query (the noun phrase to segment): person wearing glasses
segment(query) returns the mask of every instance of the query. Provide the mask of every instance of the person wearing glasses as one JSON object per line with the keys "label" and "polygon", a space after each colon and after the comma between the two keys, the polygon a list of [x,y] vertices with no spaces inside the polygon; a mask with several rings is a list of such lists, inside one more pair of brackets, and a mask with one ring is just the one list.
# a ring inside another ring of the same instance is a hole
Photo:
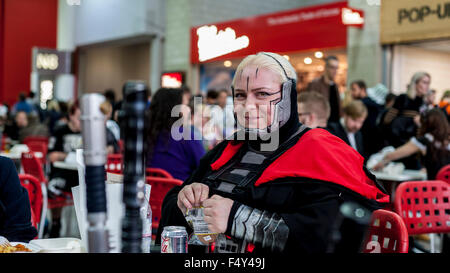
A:
{"label": "person wearing glasses", "polygon": [[335,82],[335,80],[339,66],[339,59],[335,56],[331,55],[324,59],[325,63],[325,69],[323,75],[320,77],[315,79],[307,85],[306,91],[316,91],[322,94],[328,101],[330,105],[330,113],[329,122],[339,122],[341,111],[341,104],[338,86]]}
{"label": "person wearing glasses", "polygon": [[[202,158],[198,168],[182,185],[172,188],[165,197],[162,207],[162,214],[157,234],[156,245],[161,241],[161,232],[165,226],[186,226],[188,233],[194,231],[187,222],[185,216],[188,210],[195,207],[203,207],[204,219],[210,233],[217,234],[214,251],[233,253],[266,253],[279,252],[284,253],[327,252],[334,237],[334,229],[341,204],[348,201],[356,202],[371,210],[384,207],[390,198],[377,180],[363,165],[363,158],[352,148],[324,129],[311,129],[299,122],[297,109],[296,72],[287,59],[275,53],[261,52],[247,57],[237,67],[232,84],[233,102],[238,131],[231,137],[221,142]],[[340,250],[358,249],[361,242],[354,243],[344,240],[339,242]]]}

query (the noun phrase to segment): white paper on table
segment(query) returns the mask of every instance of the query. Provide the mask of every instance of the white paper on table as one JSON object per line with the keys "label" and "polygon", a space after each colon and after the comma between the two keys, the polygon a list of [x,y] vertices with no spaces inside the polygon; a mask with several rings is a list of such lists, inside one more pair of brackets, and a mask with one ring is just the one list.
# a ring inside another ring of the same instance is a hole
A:
{"label": "white paper on table", "polygon": [[[122,229],[121,226],[125,208],[123,202],[123,183],[110,183],[106,182],[107,216],[106,227],[109,232],[110,240],[111,253],[121,253],[121,233]],[[86,195],[84,173],[84,162],[81,148],[77,152],[77,159],[79,178],[79,186],[72,188],[75,209],[82,242],[86,249],[88,249],[88,236],[87,231],[88,225],[87,218]],[[144,204],[146,212],[147,212],[150,206],[148,201],[150,197],[151,186],[145,183],[145,200]]]}
{"label": "white paper on table", "polygon": [[[69,152],[66,157],[64,161],[64,162],[69,163],[78,163],[78,161],[77,152]],[[82,151],[82,149],[77,149],[77,151],[80,150]]]}

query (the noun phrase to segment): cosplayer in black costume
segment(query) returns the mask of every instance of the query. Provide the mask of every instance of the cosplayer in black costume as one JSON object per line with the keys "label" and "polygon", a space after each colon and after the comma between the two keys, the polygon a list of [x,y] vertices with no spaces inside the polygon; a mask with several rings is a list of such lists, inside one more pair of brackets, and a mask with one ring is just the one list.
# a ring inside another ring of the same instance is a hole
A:
{"label": "cosplayer in black costume", "polygon": [[[241,127],[232,140],[223,141],[201,159],[199,168],[179,187],[173,188],[165,197],[162,208],[162,216],[157,235],[157,244],[164,226],[175,225],[187,226],[188,232],[192,232],[180,208],[180,194],[186,187],[202,185],[208,194],[200,199],[206,209],[217,204],[232,204],[227,219],[226,230],[222,230],[227,242],[216,241],[216,251],[224,250],[224,243],[232,246],[232,252],[244,252],[250,249],[255,253],[272,252],[326,252],[329,245],[332,229],[338,215],[340,205],[346,201],[356,202],[371,210],[381,208],[389,201],[389,197],[381,186],[377,184],[376,178],[363,167],[363,158],[349,146],[323,129],[309,129],[298,122],[295,69],[279,55],[271,53],[259,53],[257,59],[266,58],[265,62],[273,62],[282,68],[282,83],[279,92],[265,94],[269,96],[282,92],[280,99],[269,102],[274,109],[274,120],[265,130],[244,128],[238,123]],[[233,92],[235,103],[235,114],[243,90],[237,91],[235,81],[246,80],[247,86],[244,91],[250,94],[249,83],[255,82],[258,76],[266,75],[275,71],[251,62],[242,65],[236,70]],[[275,137],[279,137],[279,143],[274,150],[268,151],[261,144],[267,144]],[[206,222],[214,222],[214,215],[211,211]],[[251,66],[254,76],[242,71]],[[245,140],[239,140],[239,132],[245,132]],[[210,224],[210,230],[215,229],[215,224]],[[287,68],[293,76],[288,77]],[[268,134],[272,138],[267,140]]]}

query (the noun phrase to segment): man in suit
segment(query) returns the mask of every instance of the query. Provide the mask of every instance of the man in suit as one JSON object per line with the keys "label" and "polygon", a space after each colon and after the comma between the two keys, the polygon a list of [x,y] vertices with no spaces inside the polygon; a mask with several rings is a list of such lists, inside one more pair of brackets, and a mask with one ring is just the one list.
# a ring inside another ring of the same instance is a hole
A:
{"label": "man in suit", "polygon": [[368,111],[365,105],[359,100],[354,100],[347,105],[343,110],[343,116],[339,122],[333,122],[329,123],[328,127],[328,131],[333,134],[340,138],[360,153],[365,158],[364,146],[364,142],[362,134],[360,130],[368,114]]}

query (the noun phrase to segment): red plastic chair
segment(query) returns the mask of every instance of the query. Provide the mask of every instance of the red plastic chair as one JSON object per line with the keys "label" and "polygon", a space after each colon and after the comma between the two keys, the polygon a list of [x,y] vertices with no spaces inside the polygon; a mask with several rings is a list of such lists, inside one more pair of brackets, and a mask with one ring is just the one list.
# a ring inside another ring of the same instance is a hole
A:
{"label": "red plastic chair", "polygon": [[401,217],[394,212],[382,209],[380,209],[373,212],[364,245],[363,253],[408,253],[409,242],[407,229]]}
{"label": "red plastic chair", "polygon": [[158,177],[169,178],[173,178],[173,176],[165,170],[160,168],[146,168],[146,176]]}
{"label": "red plastic chair", "polygon": [[440,180],[446,182],[450,184],[450,164],[449,164],[440,169],[436,176],[436,180]]}
{"label": "red plastic chair", "polygon": [[45,136],[28,136],[27,138],[26,136],[22,142],[22,143],[28,145],[29,142],[39,142],[44,143],[48,147],[49,137]]}
{"label": "red plastic chair", "polygon": [[38,152],[42,154],[42,156],[40,159],[41,162],[43,166],[47,163],[47,157],[48,147],[44,142],[40,141],[30,141],[26,144],[31,152]]}
{"label": "red plastic chair", "polygon": [[19,179],[23,187],[27,189],[29,197],[32,215],[32,223],[38,230],[38,238],[42,238],[43,234],[44,224],[45,226],[46,208],[46,194],[44,194],[45,186],[35,177],[31,175],[27,174],[19,174]]}
{"label": "red plastic chair", "polygon": [[[22,153],[21,163],[24,171],[27,174],[33,175],[35,177],[42,183],[46,186],[48,185],[48,181],[44,173],[42,164],[40,160],[35,157],[33,153]],[[59,196],[51,198],[48,198],[48,209],[59,208],[73,205],[73,199],[71,193],[68,193],[67,196]]]}
{"label": "red plastic chair", "polygon": [[32,152],[27,152],[29,153],[22,153],[21,160],[21,164],[24,171],[24,173],[31,175],[37,178],[40,182],[45,184],[46,186],[47,184],[47,179],[44,172],[43,166],[41,162],[38,158],[36,158]]}
{"label": "red plastic chair", "polygon": [[105,171],[110,173],[121,174],[122,174],[123,170],[123,158],[122,154],[108,154],[107,157],[107,161],[105,167]]}
{"label": "red plastic chair", "polygon": [[156,232],[158,228],[161,215],[161,209],[164,198],[169,190],[176,186],[182,185],[183,181],[178,179],[147,176],[146,181],[147,184],[151,185],[150,199],[149,203],[152,211],[152,239],[155,240],[156,238]]}
{"label": "red plastic chair", "polygon": [[124,151],[124,140],[120,139],[122,140],[119,140],[118,142],[120,153],[123,153]]}
{"label": "red plastic chair", "polygon": [[[409,235],[423,234],[446,233],[450,232],[450,185],[446,182],[435,180],[431,181],[410,181],[401,183],[396,190],[394,205],[396,211],[402,218],[407,228]],[[432,239],[431,246],[431,252],[434,252],[434,244]]]}

